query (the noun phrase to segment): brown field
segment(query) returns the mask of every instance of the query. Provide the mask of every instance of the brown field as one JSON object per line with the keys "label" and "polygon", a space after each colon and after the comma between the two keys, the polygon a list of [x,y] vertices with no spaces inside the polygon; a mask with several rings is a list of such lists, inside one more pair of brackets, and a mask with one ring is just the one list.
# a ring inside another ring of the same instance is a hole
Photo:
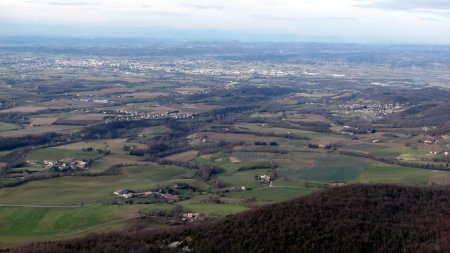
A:
{"label": "brown field", "polygon": [[178,110],[178,109],[171,107],[163,105],[161,106],[155,107],[154,112],[163,114],[165,113],[169,113],[167,112]]}
{"label": "brown field", "polygon": [[283,98],[277,101],[281,104],[284,105],[293,105],[297,104],[297,100],[293,99],[289,97],[285,98]]}
{"label": "brown field", "polygon": [[112,154],[114,155],[109,155],[107,158],[107,160],[114,164],[127,164],[146,165],[153,165],[155,164],[151,162],[141,161],[140,162],[139,157],[124,155],[116,154]]}
{"label": "brown field", "polygon": [[441,185],[439,186],[446,185],[444,186],[450,185],[450,172],[448,171],[435,171],[431,177],[429,181],[429,184],[432,185]]}
{"label": "brown field", "polygon": [[97,90],[82,92],[78,93],[81,95],[91,95],[102,96],[120,93],[131,93],[136,91],[137,90],[133,88],[119,87],[112,87],[114,88],[109,88]]}
{"label": "brown field", "polygon": [[31,123],[29,124],[34,125],[51,125],[59,118],[50,117],[48,118],[36,118],[32,119]]}
{"label": "brown field", "polygon": [[134,77],[127,77],[123,79],[127,80],[129,82],[136,83],[140,83],[145,82],[148,80],[144,78]]}
{"label": "brown field", "polygon": [[129,93],[125,95],[128,97],[132,97],[141,99],[150,98],[156,98],[154,97],[164,96],[168,95],[168,93],[158,92],[132,92],[134,93]]}
{"label": "brown field", "polygon": [[326,92],[319,92],[315,93],[296,93],[295,96],[298,97],[310,97],[314,98],[327,97],[335,96],[337,94]]}
{"label": "brown field", "polygon": [[303,159],[299,157],[300,158],[287,159],[283,158],[277,159],[272,159],[272,161],[284,167],[295,168],[304,168],[311,167],[316,164],[316,161],[315,160],[307,159]]}
{"label": "brown field", "polygon": [[78,105],[78,102],[70,99],[59,99],[57,100],[47,101],[40,103],[37,104],[37,106],[44,107],[58,107],[56,108],[71,106]]}
{"label": "brown field", "polygon": [[213,105],[198,103],[194,104],[181,104],[183,105],[168,104],[167,106],[171,107],[176,108],[183,111],[183,112],[192,113],[199,113],[206,112],[214,110],[224,108],[221,106]]}
{"label": "brown field", "polygon": [[328,122],[328,119],[321,115],[315,114],[298,114],[294,115],[288,115],[288,119],[291,121],[297,121],[314,122]]}
{"label": "brown field", "polygon": [[353,92],[346,92],[340,95],[334,96],[333,99],[338,99],[345,98],[349,97],[353,95]]}
{"label": "brown field", "polygon": [[52,125],[50,126],[45,126],[29,127],[24,129],[9,131],[4,131],[0,132],[0,137],[21,137],[29,135],[38,135],[53,132],[68,132],[75,131],[80,129],[80,127],[74,126]]}
{"label": "brown field", "polygon": [[205,90],[204,88],[196,87],[182,87],[180,88],[175,88],[176,92],[183,94],[191,94],[203,91]]}
{"label": "brown field", "polygon": [[105,116],[104,114],[88,114],[84,115],[75,115],[72,117],[59,118],[55,123],[57,124],[66,125],[84,125],[98,123],[102,122]]}
{"label": "brown field", "polygon": [[115,88],[109,88],[103,89],[96,91],[92,92],[96,95],[107,95],[119,93],[129,93],[134,92],[137,90],[133,88],[117,87]]}
{"label": "brown field", "polygon": [[103,120],[103,119],[105,116],[105,114],[104,114],[92,113],[94,114],[77,115],[76,115],[69,117],[63,119],[80,120]]}
{"label": "brown field", "polygon": [[239,163],[241,163],[241,159],[240,161],[237,157],[231,156],[230,158],[229,156],[230,161],[234,164]]}
{"label": "brown field", "polygon": [[193,150],[189,150],[191,151],[188,151],[172,155],[165,157],[165,159],[175,161],[184,161],[182,162],[190,161],[196,157],[198,155],[199,151]]}
{"label": "brown field", "polygon": [[206,136],[211,139],[216,140],[233,140],[254,141],[266,141],[266,142],[275,140],[279,139],[281,139],[276,137],[258,136],[250,134],[240,134],[226,133],[206,132],[200,132],[196,134],[198,135],[196,136]]}
{"label": "brown field", "polygon": [[42,111],[48,109],[47,107],[29,106],[18,106],[20,107],[16,107],[4,110],[1,110],[0,113],[18,112],[35,112]]}

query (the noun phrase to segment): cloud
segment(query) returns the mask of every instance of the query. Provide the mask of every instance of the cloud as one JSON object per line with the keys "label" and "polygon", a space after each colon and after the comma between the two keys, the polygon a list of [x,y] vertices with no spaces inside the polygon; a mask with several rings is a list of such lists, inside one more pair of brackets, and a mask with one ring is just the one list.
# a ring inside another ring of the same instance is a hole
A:
{"label": "cloud", "polygon": [[162,11],[152,11],[151,14],[152,14],[164,17],[183,17],[188,16],[187,14],[179,12]]}
{"label": "cloud", "polygon": [[302,20],[301,18],[289,17],[281,16],[277,16],[262,14],[253,14],[249,16],[251,17],[259,20],[276,21],[298,21]]}
{"label": "cloud", "polygon": [[417,10],[430,10],[445,11],[450,10],[450,0],[366,0],[364,1],[360,1],[360,4],[357,5],[358,7],[373,8],[389,10],[398,10],[402,11]]}
{"label": "cloud", "polygon": [[212,5],[194,4],[184,4],[182,5],[188,7],[193,8],[199,10],[216,10],[221,11],[225,9],[225,7],[217,5]]}
{"label": "cloud", "polygon": [[88,6],[99,6],[100,4],[101,3],[97,1],[81,0],[56,0],[48,1],[30,0],[26,0],[25,3],[32,4],[41,4],[59,6],[75,6],[79,7]]}
{"label": "cloud", "polygon": [[[67,30],[61,31],[68,35],[71,30],[75,34],[79,34],[89,27],[102,27],[90,30],[101,31],[111,27],[125,27],[122,31],[110,28],[111,34],[124,37],[129,29],[138,35],[142,28],[146,32],[158,27],[162,29],[175,29],[179,33],[185,30],[187,35],[196,30],[205,31],[217,31],[225,33],[235,33],[237,37],[251,37],[249,33],[262,34],[268,38],[277,38],[281,34],[292,34],[293,37],[324,38],[324,36],[347,39],[349,41],[371,42],[384,41],[450,43],[450,0],[317,0],[232,0],[224,1],[200,0],[166,0],[162,1],[152,0],[0,0],[0,36],[7,29],[12,34],[20,34],[20,30],[12,24],[25,24],[45,27],[40,32],[54,33],[51,25],[68,26]],[[134,26],[138,30],[131,30]]]}
{"label": "cloud", "polygon": [[327,17],[310,17],[304,18],[294,17],[278,16],[270,15],[258,14],[249,15],[256,19],[270,21],[288,21],[292,22],[305,21],[355,21],[368,20],[372,20],[372,18],[364,17],[335,17],[331,16]]}
{"label": "cloud", "polygon": [[424,21],[433,22],[438,22],[442,20],[440,19],[430,17],[420,17],[419,19]]}

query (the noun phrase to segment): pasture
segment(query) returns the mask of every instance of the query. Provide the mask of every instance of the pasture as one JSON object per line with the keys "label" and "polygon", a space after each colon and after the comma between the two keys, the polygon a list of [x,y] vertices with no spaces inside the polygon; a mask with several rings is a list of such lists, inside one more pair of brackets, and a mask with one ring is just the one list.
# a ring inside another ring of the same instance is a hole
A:
{"label": "pasture", "polygon": [[2,248],[32,241],[55,240],[60,240],[83,236],[93,232],[104,232],[124,229],[128,227],[126,219],[137,215],[138,211],[148,211],[171,210],[175,206],[166,204],[153,204],[151,205],[115,206],[97,206],[93,207],[89,206],[81,207],[14,207],[0,206],[0,248]]}
{"label": "pasture", "polygon": [[298,179],[317,182],[351,181],[365,183],[386,183],[416,185],[414,184],[426,185],[433,173],[431,170],[404,167],[385,164],[363,158],[351,157],[335,154],[311,153],[292,153],[279,156],[272,160],[279,165],[281,175],[289,179]]}
{"label": "pasture", "polygon": [[[314,192],[318,190],[318,188],[310,188],[290,186],[275,186],[271,187],[266,187],[243,192],[238,192],[228,193],[227,196],[243,199],[243,200],[254,199],[257,203],[261,204],[271,202],[277,202],[292,199],[304,195]],[[273,184],[276,185],[276,182]]]}
{"label": "pasture", "polygon": [[9,131],[13,130],[22,129],[22,126],[21,126],[17,124],[2,122],[0,122],[0,131]]}
{"label": "pasture", "polygon": [[188,179],[193,176],[193,171],[188,169],[174,166],[134,166],[124,168],[124,175],[90,177],[82,176],[70,176],[31,182],[17,187],[0,189],[0,204],[20,204],[43,205],[66,205],[95,204],[110,203],[114,197],[112,193],[119,189],[128,189],[136,191],[143,191],[153,189],[162,186],[169,186],[178,182],[185,182],[200,188],[206,188],[205,183],[192,179]]}
{"label": "pasture", "polygon": [[205,215],[218,216],[224,216],[240,212],[247,210],[247,208],[241,205],[234,199],[225,200],[222,198],[219,199],[223,202],[219,204],[217,203],[212,203],[209,199],[210,195],[202,195],[198,196],[195,196],[191,199],[185,201],[179,202],[180,206],[191,212],[199,212]]}
{"label": "pasture", "polygon": [[374,183],[406,184],[409,185],[427,185],[429,182],[433,174],[432,170],[419,169],[415,168],[411,168],[389,165],[381,164],[377,164],[379,165],[369,167],[362,171],[356,180],[356,182],[373,184]]}
{"label": "pasture", "polygon": [[92,160],[97,159],[103,156],[103,154],[100,154],[95,151],[88,152],[88,151],[77,150],[57,148],[46,148],[33,150],[27,156],[28,160],[38,161],[42,161],[47,160],[54,161],[66,158],[70,158],[82,160]]}

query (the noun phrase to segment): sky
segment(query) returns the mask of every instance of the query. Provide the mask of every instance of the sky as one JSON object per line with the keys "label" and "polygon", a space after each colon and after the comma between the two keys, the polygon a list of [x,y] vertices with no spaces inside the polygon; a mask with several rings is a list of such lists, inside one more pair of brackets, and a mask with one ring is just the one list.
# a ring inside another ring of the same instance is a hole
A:
{"label": "sky", "polygon": [[123,37],[173,37],[191,39],[281,40],[298,41],[391,43],[450,44],[450,0],[229,0],[223,1],[205,0],[25,0],[0,0],[0,36],[32,35],[37,36]]}

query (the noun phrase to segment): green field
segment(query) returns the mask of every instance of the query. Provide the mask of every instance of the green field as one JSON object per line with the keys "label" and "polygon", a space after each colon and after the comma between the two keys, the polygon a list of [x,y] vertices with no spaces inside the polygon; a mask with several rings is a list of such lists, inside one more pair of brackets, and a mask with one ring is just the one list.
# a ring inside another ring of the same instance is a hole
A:
{"label": "green field", "polygon": [[243,186],[255,188],[261,187],[261,183],[255,180],[254,177],[256,175],[264,175],[262,174],[270,175],[272,171],[269,169],[257,169],[259,170],[254,170],[242,171],[231,173],[224,173],[219,175],[218,178],[220,179],[228,186],[240,187]]}
{"label": "green field", "polygon": [[318,188],[311,188],[288,186],[278,186],[276,181],[272,184],[276,185],[273,187],[268,187],[242,192],[236,192],[227,194],[227,196],[240,198],[243,199],[253,199],[260,203],[275,202],[287,200],[311,193],[318,190]]}
{"label": "green field", "polygon": [[124,175],[110,176],[89,177],[75,176],[70,176],[31,182],[17,187],[0,189],[0,204],[20,204],[43,205],[72,205],[100,203],[108,203],[114,198],[112,194],[115,190],[122,189],[128,189],[138,191],[148,190],[162,186],[169,186],[174,183],[179,182],[185,182],[198,187],[206,187],[203,182],[191,179],[185,179],[192,176],[193,171],[188,169],[172,166],[138,166],[125,168]]}
{"label": "green field", "polygon": [[23,127],[17,124],[8,123],[2,122],[0,122],[0,131],[8,131],[13,130],[22,129]]}
{"label": "green field", "polygon": [[180,202],[180,205],[187,210],[194,212],[199,212],[206,215],[219,216],[223,216],[227,215],[241,212],[247,210],[247,208],[243,206],[236,203],[222,203],[224,204],[207,203],[206,198],[206,196],[200,196],[186,201]]}
{"label": "green field", "polygon": [[419,169],[415,168],[409,168],[397,166],[387,165],[380,165],[366,168],[359,176],[356,181],[363,183],[386,183],[399,184],[422,185],[427,185],[430,179],[433,174],[432,170]]}
{"label": "green field", "polygon": [[231,156],[233,156],[239,159],[240,161],[245,162],[265,161],[269,159],[274,157],[274,154],[269,153],[257,152],[235,152],[230,155]]}
{"label": "green field", "polygon": [[[431,170],[394,166],[373,161],[368,159],[344,156],[335,154],[303,153],[293,153],[282,156],[278,159],[273,160],[281,165],[281,174],[288,178],[294,178],[311,181],[322,182],[345,181],[352,181],[366,183],[384,183],[407,184],[413,185],[416,184],[426,185],[432,174]],[[289,161],[284,159],[289,157]]]}
{"label": "green field", "polygon": [[308,137],[312,139],[310,140],[326,140],[330,142],[333,142],[340,141],[346,138],[342,137],[344,136],[339,135],[324,133],[315,132],[311,131],[295,129],[284,128],[274,127],[264,127],[257,124],[253,124],[248,123],[244,124],[238,124],[234,125],[239,129],[239,128],[248,129],[251,131],[265,133],[288,134],[298,135]]}
{"label": "green field", "polygon": [[359,174],[364,168],[373,162],[367,159],[348,157],[340,155],[323,153],[295,153],[293,152],[289,154],[280,156],[276,159],[273,160],[280,165],[282,175],[288,178],[294,178],[312,181],[328,182],[333,181],[351,181],[357,178]]}
{"label": "green field", "polygon": [[161,204],[153,205],[113,206],[77,207],[55,207],[51,208],[39,207],[0,207],[0,248],[31,241],[42,240],[61,240],[85,235],[89,233],[122,229],[126,228],[127,224],[127,220],[122,220],[135,216],[138,211],[148,211],[169,210],[175,207],[173,205]]}
{"label": "green field", "polygon": [[27,158],[30,160],[40,161],[49,160],[54,161],[66,158],[70,158],[84,160],[93,160],[102,157],[103,155],[98,153],[94,151],[91,152],[79,150],[66,149],[58,148],[45,148],[43,149],[39,149],[33,150],[28,154]]}
{"label": "green field", "polygon": [[135,145],[140,148],[144,148],[147,146],[137,143],[131,143],[126,141],[128,140],[124,139],[119,139],[112,139],[100,140],[86,141],[73,143],[57,147],[57,148],[74,150],[78,150],[85,149],[91,147],[97,149],[102,149],[111,151],[111,153],[123,154],[127,154],[126,153],[123,149],[124,144],[125,145]]}

